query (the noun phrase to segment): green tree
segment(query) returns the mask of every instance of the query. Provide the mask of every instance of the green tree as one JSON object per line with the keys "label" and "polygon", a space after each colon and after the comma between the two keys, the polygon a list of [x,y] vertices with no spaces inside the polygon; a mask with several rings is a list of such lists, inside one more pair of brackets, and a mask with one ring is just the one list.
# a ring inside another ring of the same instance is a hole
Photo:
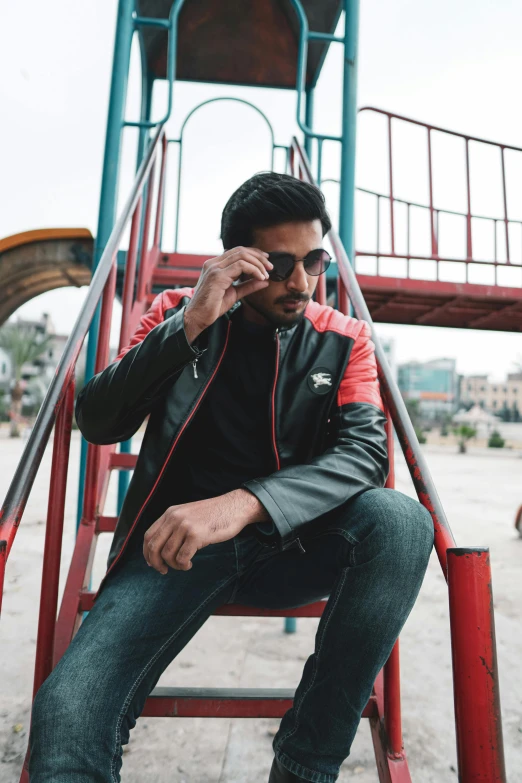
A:
{"label": "green tree", "polygon": [[14,383],[11,389],[11,394],[9,415],[11,423],[10,430],[10,437],[19,437],[23,390],[22,381],[22,369],[25,364],[34,362],[48,350],[51,337],[47,336],[42,339],[34,326],[28,324],[8,323],[0,329],[0,345],[10,356],[12,362],[14,378]]}
{"label": "green tree", "polygon": [[502,409],[500,410],[498,415],[499,415],[502,421],[506,422],[510,422],[512,419],[512,415],[511,410],[508,406],[506,402],[504,401]]}
{"label": "green tree", "polygon": [[466,453],[467,449],[467,441],[475,437],[476,435],[476,429],[466,424],[461,424],[461,425],[454,430],[454,431],[458,438],[459,453]]}

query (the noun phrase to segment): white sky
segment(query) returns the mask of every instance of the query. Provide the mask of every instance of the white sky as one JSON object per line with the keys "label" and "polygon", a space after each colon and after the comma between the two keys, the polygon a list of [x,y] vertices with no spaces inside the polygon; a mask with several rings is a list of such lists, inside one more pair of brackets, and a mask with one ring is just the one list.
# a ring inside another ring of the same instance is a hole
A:
{"label": "white sky", "polygon": [[[117,0],[94,0],[72,3],[68,0],[29,0],[24,3],[3,3],[0,12],[0,202],[0,236],[40,227],[86,226],[95,234],[96,226]],[[358,106],[373,105],[457,131],[522,146],[522,104],[518,99],[522,69],[522,5],[516,0],[422,0],[361,0]],[[180,250],[218,253],[219,211],[234,188],[255,171],[268,168],[268,133],[248,109],[223,102],[202,111],[188,124],[180,232]],[[398,361],[455,355],[459,372],[489,372],[495,378],[501,378],[522,351],[520,335],[514,334],[378,324],[379,335],[395,338]],[[242,97],[260,106],[273,122],[277,143],[287,143],[294,129],[295,98],[292,92],[187,84],[177,84],[171,134],[176,136],[183,117],[201,100],[222,95]],[[316,97],[317,130],[338,134],[340,129],[341,47],[332,47]],[[36,317],[44,310],[50,311],[59,331],[70,331],[86,291],[67,288],[43,295],[22,307],[18,313]],[[374,151],[370,144],[379,137],[361,123],[359,127],[359,185],[386,191],[380,147]],[[396,149],[404,169],[396,175],[401,194],[415,201],[426,185],[419,167],[417,140],[405,136]],[[449,150],[439,154],[439,190],[444,206],[460,209],[462,202],[461,175]],[[490,161],[482,157],[474,211],[498,214],[498,176]],[[125,142],[120,194],[123,199],[132,181],[134,137],[130,131]],[[139,99],[139,65],[134,51],[126,116],[135,118]],[[338,153],[333,147],[325,150],[324,177],[337,176]],[[359,246],[368,239],[369,220],[359,207]],[[335,185],[324,186],[332,215],[337,214]],[[517,217],[522,216],[522,192],[517,192],[517,177],[512,192]],[[155,103],[158,114],[163,107],[165,84],[159,83]],[[445,235],[457,253],[460,227]],[[172,165],[168,207],[172,216],[175,171]],[[165,226],[165,238],[172,237],[173,219]]]}

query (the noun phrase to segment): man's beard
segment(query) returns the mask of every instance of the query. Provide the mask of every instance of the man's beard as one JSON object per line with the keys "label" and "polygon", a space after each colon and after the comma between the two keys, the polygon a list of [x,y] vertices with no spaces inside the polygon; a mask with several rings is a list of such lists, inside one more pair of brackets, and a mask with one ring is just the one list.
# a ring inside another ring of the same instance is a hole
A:
{"label": "man's beard", "polygon": [[[294,313],[287,313],[285,318],[281,318],[278,314],[259,306],[251,301],[249,296],[246,296],[243,301],[247,303],[250,307],[267,320],[274,327],[292,326],[298,324],[303,320],[306,306],[301,311]],[[310,301],[310,297],[293,297],[285,296],[275,300],[274,304],[284,303],[286,301],[290,301],[305,302],[306,304]]]}

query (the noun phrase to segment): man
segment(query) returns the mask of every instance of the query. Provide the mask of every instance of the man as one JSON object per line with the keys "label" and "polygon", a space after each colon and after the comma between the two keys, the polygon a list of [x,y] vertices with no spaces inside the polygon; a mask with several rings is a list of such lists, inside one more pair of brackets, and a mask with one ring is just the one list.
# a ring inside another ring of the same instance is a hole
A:
{"label": "man", "polygon": [[93,378],[79,395],[76,412],[80,429],[89,442],[107,444],[129,439],[149,415],[142,447],[115,533],[108,571],[91,612],[63,657],[36,697],[32,722],[30,779],[32,783],[113,783],[120,780],[121,752],[148,696],[165,669],[219,605],[232,602],[267,608],[297,607],[329,596],[292,708],[285,714],[275,738],[270,783],[334,782],[346,757],[376,677],[386,660],[418,594],[433,543],[431,515],[418,503],[395,491],[383,489],[388,470],[384,417],[369,326],[311,300],[318,280],[331,260],[321,244],[331,225],[320,190],[286,175],[267,173],[254,176],[235,192],[225,207],[222,219],[223,255],[206,261],[196,288],[169,290],[157,297],[128,346],[108,368]]}

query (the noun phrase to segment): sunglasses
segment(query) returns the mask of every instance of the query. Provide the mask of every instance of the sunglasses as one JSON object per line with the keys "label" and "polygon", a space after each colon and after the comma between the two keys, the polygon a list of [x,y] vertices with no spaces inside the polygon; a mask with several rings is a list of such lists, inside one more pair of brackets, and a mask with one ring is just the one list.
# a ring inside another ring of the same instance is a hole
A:
{"label": "sunglasses", "polygon": [[289,253],[276,251],[268,253],[269,260],[273,265],[273,269],[268,272],[270,280],[278,282],[284,281],[290,277],[298,261],[302,261],[306,273],[312,276],[318,276],[324,273],[330,265],[331,257],[325,249],[317,249],[310,251],[303,259],[298,259],[293,255]]}

